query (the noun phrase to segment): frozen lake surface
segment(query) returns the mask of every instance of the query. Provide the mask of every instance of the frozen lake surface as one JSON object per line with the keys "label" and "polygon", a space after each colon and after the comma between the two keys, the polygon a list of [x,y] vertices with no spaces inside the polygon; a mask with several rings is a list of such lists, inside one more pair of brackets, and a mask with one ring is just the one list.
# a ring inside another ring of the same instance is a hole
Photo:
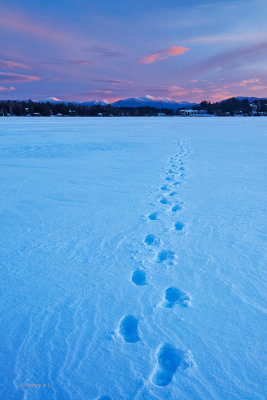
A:
{"label": "frozen lake surface", "polygon": [[35,118],[0,118],[0,193],[1,197],[0,228],[1,287],[0,294],[1,313],[0,348],[1,399],[116,400],[264,400],[267,392],[264,365],[266,361],[266,291],[264,269],[264,228],[266,224],[266,147],[267,118]]}

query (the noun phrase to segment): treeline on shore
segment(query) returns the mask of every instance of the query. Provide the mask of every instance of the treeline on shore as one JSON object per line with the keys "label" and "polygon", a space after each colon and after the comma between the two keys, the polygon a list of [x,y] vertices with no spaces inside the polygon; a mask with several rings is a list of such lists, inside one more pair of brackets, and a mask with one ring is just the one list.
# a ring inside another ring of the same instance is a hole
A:
{"label": "treeline on shore", "polygon": [[167,108],[145,107],[114,107],[111,105],[97,105],[87,106],[71,103],[58,103],[27,101],[16,101],[14,100],[0,101],[0,116],[58,116],[162,116],[187,115],[206,114],[222,116],[232,115],[242,115],[246,116],[257,115],[267,115],[267,100],[256,100],[251,104],[247,99],[241,100],[235,98],[231,98],[220,102],[212,103],[207,101],[203,101],[198,105],[192,107],[192,114],[185,112],[180,107],[176,110]]}

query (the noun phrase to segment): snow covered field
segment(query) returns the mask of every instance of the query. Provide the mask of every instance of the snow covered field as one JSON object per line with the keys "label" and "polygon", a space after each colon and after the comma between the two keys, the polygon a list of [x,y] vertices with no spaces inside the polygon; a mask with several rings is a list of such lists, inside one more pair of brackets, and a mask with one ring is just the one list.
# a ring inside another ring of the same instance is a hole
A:
{"label": "snow covered field", "polygon": [[1,315],[0,346],[1,366],[0,399],[143,400],[166,399],[179,400],[253,400],[266,399],[266,375],[264,371],[266,328],[266,298],[264,282],[264,228],[266,221],[266,148],[267,118],[76,118],[72,119],[24,118],[0,118],[1,177],[0,182],[1,205],[0,226],[1,289],[0,293]]}

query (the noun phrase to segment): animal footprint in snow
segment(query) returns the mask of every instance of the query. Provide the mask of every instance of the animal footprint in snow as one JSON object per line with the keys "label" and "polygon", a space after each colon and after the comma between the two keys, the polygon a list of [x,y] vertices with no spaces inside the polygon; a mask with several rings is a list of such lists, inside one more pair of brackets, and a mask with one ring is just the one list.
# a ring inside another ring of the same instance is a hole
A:
{"label": "animal footprint in snow", "polygon": [[168,176],[164,179],[167,181],[171,181],[175,178],[172,176]]}
{"label": "animal footprint in snow", "polygon": [[130,343],[134,343],[139,341],[140,339],[138,333],[138,321],[135,317],[131,315],[127,315],[121,319],[119,327],[119,334],[121,335],[125,342]]}
{"label": "animal footprint in snow", "polygon": [[178,231],[182,231],[184,229],[185,225],[185,224],[179,221],[177,221],[174,225],[175,230]]}
{"label": "animal footprint in snow", "polygon": [[179,211],[183,208],[179,205],[175,205],[172,207],[172,211],[175,212]]}
{"label": "animal footprint in snow", "polygon": [[149,234],[145,236],[144,243],[149,246],[152,245],[159,245],[160,243],[160,239],[154,235],[153,234]]}
{"label": "animal footprint in snow", "polygon": [[112,399],[108,396],[104,395],[99,397],[95,400],[110,400]]}
{"label": "animal footprint in snow", "polygon": [[135,285],[139,286],[144,285],[146,285],[146,275],[144,271],[140,270],[135,270],[132,275],[132,281]]}
{"label": "animal footprint in snow", "polygon": [[149,213],[148,218],[151,220],[157,220],[158,218],[158,213],[156,212],[154,212],[150,214]]}
{"label": "animal footprint in snow", "polygon": [[194,365],[189,351],[184,351],[176,348],[172,345],[167,343],[163,343],[158,347],[156,354],[157,360],[157,364],[152,374],[152,381],[155,385],[160,386],[167,386],[171,382],[174,375],[178,367],[183,370]]}
{"label": "animal footprint in snow", "polygon": [[157,258],[157,262],[160,263],[167,261],[168,262],[172,265],[176,258],[176,257],[175,253],[173,251],[169,250],[162,250],[158,253]]}
{"label": "animal footprint in snow", "polygon": [[164,204],[169,204],[168,200],[164,197],[159,200],[160,203],[166,205]]}
{"label": "animal footprint in snow", "polygon": [[191,306],[191,301],[192,299],[189,293],[184,292],[173,286],[171,286],[165,290],[165,293],[163,302],[164,306],[168,308],[172,308],[175,304],[179,304],[182,306],[186,307]]}
{"label": "animal footprint in snow", "polygon": [[164,185],[159,188],[163,191],[169,191],[168,185]]}

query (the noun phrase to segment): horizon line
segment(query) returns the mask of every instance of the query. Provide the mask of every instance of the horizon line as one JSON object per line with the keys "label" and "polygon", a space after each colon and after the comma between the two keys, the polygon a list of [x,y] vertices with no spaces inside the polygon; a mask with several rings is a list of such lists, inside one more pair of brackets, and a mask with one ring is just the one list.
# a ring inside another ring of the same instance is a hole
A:
{"label": "horizon line", "polygon": [[[66,100],[62,99],[52,96],[47,98],[35,99],[30,98],[28,99],[20,99],[16,98],[0,99],[0,101],[8,101],[27,102],[32,101],[38,103],[42,102],[55,103],[76,103],[80,104],[92,102],[106,103],[106,105],[111,105],[120,101],[133,99],[138,100],[144,99],[144,101],[159,101],[165,102],[166,100],[171,101],[177,103],[200,104],[201,102],[206,101],[212,103],[216,103],[233,98],[240,99],[238,98],[247,99],[252,98],[257,99],[261,99],[265,100],[267,97],[249,96],[232,96],[223,98],[220,100],[203,99],[199,101],[183,100],[176,100],[169,97],[156,97],[148,95],[145,95],[140,97],[131,97],[121,98],[117,100],[109,102],[107,99],[91,99],[79,101],[80,100]],[[145,96],[149,96],[156,100],[149,99],[145,99]]]}

